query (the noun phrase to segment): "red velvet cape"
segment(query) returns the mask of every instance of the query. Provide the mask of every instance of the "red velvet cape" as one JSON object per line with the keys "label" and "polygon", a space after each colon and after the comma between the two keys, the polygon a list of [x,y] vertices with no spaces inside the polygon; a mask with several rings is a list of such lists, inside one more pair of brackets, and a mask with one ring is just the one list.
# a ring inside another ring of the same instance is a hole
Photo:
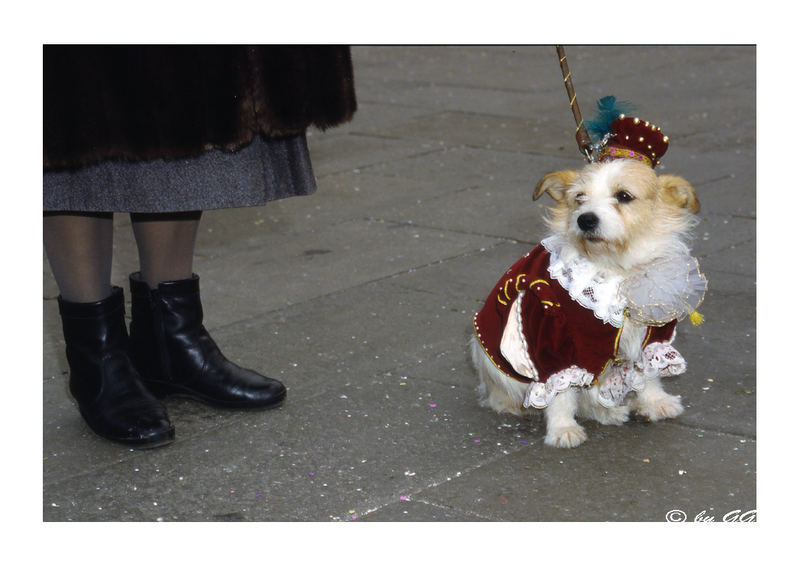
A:
{"label": "red velvet cape", "polygon": [[[533,381],[544,382],[554,374],[575,365],[593,374],[596,380],[618,355],[619,340],[622,330],[597,318],[593,311],[582,306],[571,298],[568,291],[549,276],[550,253],[540,244],[510,267],[494,287],[481,310],[474,316],[474,328],[484,350],[498,369],[508,376],[522,382],[529,383]],[[523,332],[527,342],[529,355],[538,374],[537,381],[516,372],[500,353],[500,341],[513,303],[521,291],[525,292],[521,307]],[[642,348],[653,342],[667,342],[672,338],[677,321],[673,321],[662,327],[649,327],[642,344]]]}

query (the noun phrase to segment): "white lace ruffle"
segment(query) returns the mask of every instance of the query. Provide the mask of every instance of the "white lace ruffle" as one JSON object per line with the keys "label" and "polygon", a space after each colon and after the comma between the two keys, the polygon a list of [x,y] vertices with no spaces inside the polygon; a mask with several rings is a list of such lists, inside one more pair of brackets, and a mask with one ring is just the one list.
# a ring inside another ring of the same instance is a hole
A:
{"label": "white lace ruffle", "polygon": [[[645,348],[639,361],[635,364],[626,362],[612,366],[604,375],[598,387],[598,402],[608,408],[621,405],[628,394],[632,391],[638,392],[644,388],[647,379],[657,376],[662,377],[674,376],[684,373],[686,369],[686,362],[682,355],[667,342],[650,344]],[[551,375],[546,382],[533,382],[528,386],[523,406],[543,409],[550,405],[556,395],[572,387],[586,387],[591,385],[596,376],[585,370],[574,365],[569,368]]]}
{"label": "white lace ruffle", "polygon": [[622,404],[628,393],[642,390],[648,378],[659,377],[675,376],[686,372],[686,362],[680,353],[668,343],[652,343],[645,348],[639,361],[634,364],[627,362],[613,367],[609,370],[598,388],[598,400],[604,407],[613,407]]}
{"label": "white lace ruffle", "polygon": [[574,365],[571,367],[551,375],[546,382],[533,382],[528,386],[523,404],[524,408],[533,407],[537,409],[542,409],[546,407],[550,404],[557,394],[561,393],[574,386],[581,387],[585,387],[590,385],[594,379],[594,375],[584,369],[578,367]]}
{"label": "white lace ruffle", "polygon": [[564,250],[566,243],[561,236],[555,235],[542,240],[542,244],[550,254],[549,274],[569,293],[571,298],[582,306],[592,311],[597,318],[617,328],[622,326],[627,301],[618,293],[623,280],[622,276],[605,274],[596,266],[580,255],[565,257]]}
{"label": "white lace ruffle", "polygon": [[618,406],[622,404],[626,395],[632,391],[640,391],[644,388],[645,382],[645,376],[640,372],[635,369],[633,364],[628,361],[620,365],[612,367],[607,373],[601,384],[598,387],[598,400],[601,405],[608,408]]}
{"label": "white lace ruffle", "polygon": [[667,343],[652,343],[643,350],[642,356],[635,366],[648,378],[656,376],[663,377],[679,375],[686,371],[686,362],[682,355],[672,346]]}

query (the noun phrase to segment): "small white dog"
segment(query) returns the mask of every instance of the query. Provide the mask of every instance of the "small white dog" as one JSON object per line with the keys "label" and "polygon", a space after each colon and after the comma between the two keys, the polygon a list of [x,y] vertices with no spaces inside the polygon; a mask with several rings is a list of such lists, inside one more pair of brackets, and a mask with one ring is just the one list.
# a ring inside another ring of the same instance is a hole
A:
{"label": "small white dog", "polygon": [[[556,202],[547,220],[553,234],[509,268],[490,293],[483,308],[474,317],[470,350],[480,381],[481,403],[496,411],[520,415],[544,408],[547,429],[545,443],[557,447],[576,447],[587,438],[575,416],[593,419],[604,424],[624,424],[632,410],[653,421],[676,417],[684,411],[679,397],[664,392],[659,378],[685,372],[685,360],[672,345],[677,321],[690,314],[694,324],[702,317],[694,311],[703,299],[707,283],[687,245],[699,205],[694,189],[685,179],[672,175],[656,175],[653,168],[665,151],[667,140],[653,125],[622,116],[613,124],[611,140],[600,153],[601,162],[588,164],[582,171],[562,171],[546,175],[537,186],[533,199],[547,192]],[[663,142],[656,150],[651,149],[656,141]]]}

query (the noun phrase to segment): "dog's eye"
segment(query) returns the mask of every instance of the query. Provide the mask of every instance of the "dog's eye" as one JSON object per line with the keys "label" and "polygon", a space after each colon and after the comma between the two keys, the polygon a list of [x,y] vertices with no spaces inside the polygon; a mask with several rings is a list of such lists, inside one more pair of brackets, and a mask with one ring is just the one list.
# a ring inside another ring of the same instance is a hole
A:
{"label": "dog's eye", "polygon": [[615,197],[619,203],[628,203],[634,200],[634,197],[626,191],[622,190],[615,193]]}
{"label": "dog's eye", "polygon": [[586,194],[584,193],[577,193],[575,196],[575,200],[577,203],[581,203],[585,202],[588,198]]}

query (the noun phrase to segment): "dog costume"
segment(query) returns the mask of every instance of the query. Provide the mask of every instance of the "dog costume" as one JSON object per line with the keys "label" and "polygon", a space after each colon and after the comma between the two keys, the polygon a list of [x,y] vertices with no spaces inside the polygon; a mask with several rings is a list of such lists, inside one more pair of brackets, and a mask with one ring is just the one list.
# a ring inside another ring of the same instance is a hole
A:
{"label": "dog costume", "polygon": [[[606,407],[619,406],[630,391],[642,390],[647,377],[677,375],[686,371],[686,361],[672,345],[678,320],[689,314],[694,324],[703,320],[694,310],[702,302],[707,283],[695,258],[683,255],[661,258],[625,277],[605,274],[583,257],[571,251],[561,235],[548,238],[510,267],[495,286],[473,321],[474,330],[486,354],[498,369],[510,378],[529,384],[523,405],[540,409],[547,407],[558,393],[575,386],[584,387],[598,385],[599,402]],[[633,159],[654,167],[667,148],[668,140],[656,126],[616,113],[608,126],[599,156],[600,160]],[[642,324],[641,355],[638,360],[623,360],[618,353],[624,324]]]}

